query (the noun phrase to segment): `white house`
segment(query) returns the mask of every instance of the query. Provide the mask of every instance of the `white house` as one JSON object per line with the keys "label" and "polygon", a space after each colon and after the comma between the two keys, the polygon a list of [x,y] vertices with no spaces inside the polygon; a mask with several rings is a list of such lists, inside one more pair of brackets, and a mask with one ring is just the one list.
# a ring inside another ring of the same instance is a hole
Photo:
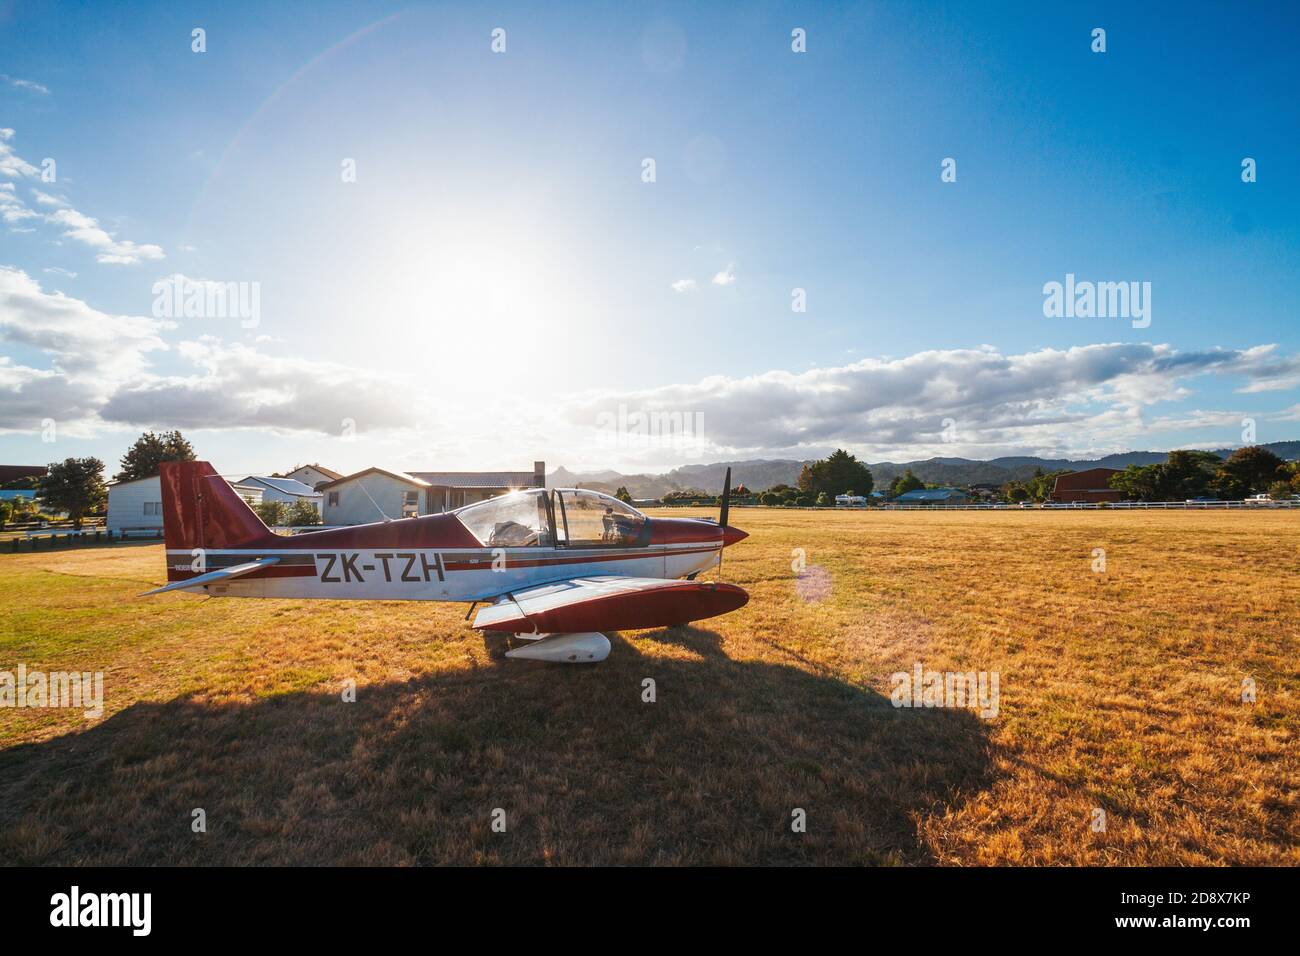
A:
{"label": "white house", "polygon": [[431,472],[401,473],[373,467],[322,485],[317,489],[324,494],[323,520],[326,525],[352,525],[443,512],[515,490],[545,486],[545,462],[535,462],[534,472]]}
{"label": "white house", "polygon": [[862,496],[842,494],[835,496],[835,504],[838,506],[858,506],[866,504],[867,498]]}
{"label": "white house", "polygon": [[[136,532],[160,532],[163,527],[160,478],[156,475],[147,478],[109,483],[106,529],[121,534]],[[262,502],[262,487],[234,482],[233,487],[251,507],[255,507]]]}
{"label": "white house", "polygon": [[302,465],[289,472],[285,477],[302,483],[315,490],[319,490],[321,484],[339,480],[345,476],[317,463]]}
{"label": "white house", "polygon": [[300,481],[294,479],[259,476],[247,476],[235,487],[244,486],[258,487],[262,489],[261,502],[277,501],[291,506],[300,501],[307,501],[318,514],[322,514],[323,494]]}
{"label": "white house", "polygon": [[514,491],[532,487],[545,487],[545,462],[536,461],[533,472],[411,472],[411,476],[426,482],[429,487],[425,493],[428,513],[451,511],[470,504]]}
{"label": "white house", "polygon": [[421,505],[428,483],[407,474],[373,467],[320,486],[324,498],[324,524],[329,525],[355,525],[428,513]]}

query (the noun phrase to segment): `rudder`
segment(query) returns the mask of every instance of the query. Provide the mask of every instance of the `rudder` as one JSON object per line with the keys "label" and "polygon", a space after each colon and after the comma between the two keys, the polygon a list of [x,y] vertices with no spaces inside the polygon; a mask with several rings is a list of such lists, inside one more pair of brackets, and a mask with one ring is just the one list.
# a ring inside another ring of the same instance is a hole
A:
{"label": "rudder", "polygon": [[160,472],[165,544],[167,550],[254,548],[274,535],[230,484],[206,461],[173,461],[161,463]]}

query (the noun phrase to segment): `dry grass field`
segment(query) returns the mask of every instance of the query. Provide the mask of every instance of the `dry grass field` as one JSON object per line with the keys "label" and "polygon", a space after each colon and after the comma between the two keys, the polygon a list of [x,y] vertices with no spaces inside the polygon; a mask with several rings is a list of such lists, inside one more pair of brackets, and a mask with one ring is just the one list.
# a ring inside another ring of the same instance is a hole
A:
{"label": "dry grass field", "polygon": [[[0,859],[9,863],[266,864],[1291,864],[1297,864],[1300,514],[1197,512],[824,513],[745,508],[732,516],[752,537],[729,551],[724,575],[752,592],[746,609],[690,628],[617,635],[607,663],[583,668],[505,660],[462,622],[463,605],[225,600],[180,594],[135,598],[164,574],[157,543],[0,555],[0,668],[104,671],[106,710],[98,721],[69,710],[0,709]],[[1000,713],[989,721],[969,709],[895,709],[889,701],[892,672],[925,669],[998,672]],[[191,832],[192,809],[205,809],[207,833]],[[793,549],[804,549],[808,570],[796,581]],[[793,809],[806,811],[807,832],[791,832]],[[506,833],[492,831],[493,808],[506,810]],[[1106,549],[1106,573],[1093,572],[1093,549]],[[645,677],[655,679],[656,702],[642,702]],[[1244,678],[1257,685],[1256,702],[1242,702]],[[346,680],[358,682],[355,704],[341,699]],[[1105,832],[1092,829],[1097,807],[1105,812]]]}

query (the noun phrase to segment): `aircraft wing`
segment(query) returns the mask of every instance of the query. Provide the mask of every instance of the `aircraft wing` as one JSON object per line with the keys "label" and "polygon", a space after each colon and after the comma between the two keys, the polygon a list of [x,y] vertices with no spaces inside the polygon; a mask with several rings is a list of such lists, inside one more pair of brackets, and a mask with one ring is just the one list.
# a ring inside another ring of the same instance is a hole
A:
{"label": "aircraft wing", "polygon": [[265,557],[243,564],[213,571],[188,579],[172,582],[162,587],[146,592],[139,596],[148,596],[170,591],[198,588],[231,579],[278,563],[280,559],[276,557]]}
{"label": "aircraft wing", "polygon": [[722,583],[613,576],[598,576],[571,579],[509,593],[478,613],[473,625],[476,629],[517,633],[564,633],[599,632],[664,627],[712,617],[741,607],[748,601],[748,593],[737,586]]}

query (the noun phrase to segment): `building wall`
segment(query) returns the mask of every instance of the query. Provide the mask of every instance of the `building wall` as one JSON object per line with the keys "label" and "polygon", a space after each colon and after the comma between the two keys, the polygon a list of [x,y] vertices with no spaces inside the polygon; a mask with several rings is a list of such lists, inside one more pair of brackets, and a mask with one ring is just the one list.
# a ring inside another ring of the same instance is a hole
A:
{"label": "building wall", "polygon": [[336,480],[309,465],[305,465],[287,474],[286,477],[295,479],[310,487],[314,488],[318,483]]}
{"label": "building wall", "polygon": [[[384,516],[395,519],[403,516],[403,492],[416,492],[417,510],[422,514],[427,513],[427,499],[422,488],[379,473],[371,473],[356,479],[345,481],[323,491],[324,501],[323,520],[326,525],[350,525],[371,523],[384,520]],[[332,494],[338,494],[338,504],[330,504]],[[375,507],[376,503],[384,511],[382,516]]]}
{"label": "building wall", "polygon": [[281,491],[270,486],[258,486],[262,488],[262,502],[276,501],[291,506],[300,500],[306,500],[313,505],[318,514],[322,513],[322,503],[324,496],[319,494],[313,497],[292,495]]}
{"label": "building wall", "polygon": [[1118,469],[1094,468],[1058,477],[1055,482],[1051,498],[1055,502],[1066,503],[1084,502],[1093,503],[1124,500],[1122,492],[1109,488],[1109,480],[1111,476],[1118,473]]}
{"label": "building wall", "polygon": [[250,507],[255,509],[263,500],[263,487],[258,485],[231,484],[236,492]]}
{"label": "building wall", "polygon": [[447,488],[443,486],[435,486],[426,489],[427,513],[439,513],[452,510],[497,496],[508,493],[506,489]]}
{"label": "building wall", "polygon": [[1050,500],[1061,503],[1076,503],[1080,502],[1089,503],[1114,502],[1125,500],[1122,492],[1112,489],[1066,489],[1053,492]]}
{"label": "building wall", "polygon": [[108,488],[108,502],[106,528],[112,531],[120,531],[124,529],[161,529],[163,525],[161,501],[160,478],[156,477],[113,485]]}
{"label": "building wall", "polygon": [[[163,529],[160,479],[155,476],[150,478],[110,485],[108,489],[108,503],[106,526],[108,530],[119,531],[126,529]],[[260,489],[240,486],[234,490],[253,508],[262,501]]]}

